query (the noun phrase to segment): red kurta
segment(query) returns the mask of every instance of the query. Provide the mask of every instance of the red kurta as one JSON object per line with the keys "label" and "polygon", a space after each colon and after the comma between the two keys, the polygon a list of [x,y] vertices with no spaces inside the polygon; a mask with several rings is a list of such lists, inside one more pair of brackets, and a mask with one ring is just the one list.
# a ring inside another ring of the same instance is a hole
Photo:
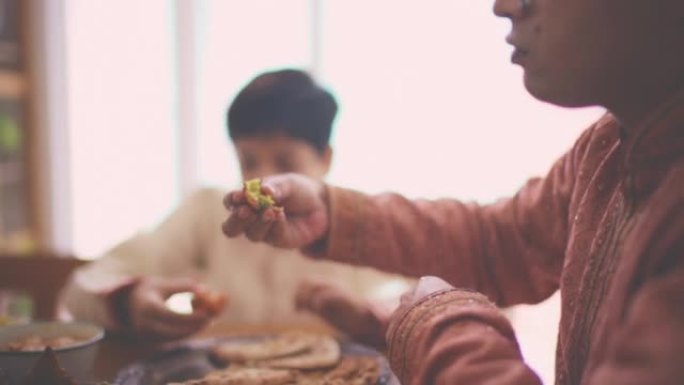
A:
{"label": "red kurta", "polygon": [[[616,119],[607,114],[584,133],[569,152],[557,161],[544,179],[532,179],[513,197],[485,207],[451,200],[411,201],[394,194],[370,196],[334,187],[329,188],[332,224],[326,246],[316,257],[372,266],[415,276],[436,274],[458,287],[470,288],[483,293],[499,306],[540,302],[560,288],[562,296],[562,311],[557,354],[557,384],[632,384],[637,385],[684,384],[684,94],[680,94],[625,138]],[[465,291],[450,291],[434,295],[395,318],[388,334],[392,367],[404,384],[536,384],[540,381],[523,362],[510,325],[492,304],[479,294]]]}

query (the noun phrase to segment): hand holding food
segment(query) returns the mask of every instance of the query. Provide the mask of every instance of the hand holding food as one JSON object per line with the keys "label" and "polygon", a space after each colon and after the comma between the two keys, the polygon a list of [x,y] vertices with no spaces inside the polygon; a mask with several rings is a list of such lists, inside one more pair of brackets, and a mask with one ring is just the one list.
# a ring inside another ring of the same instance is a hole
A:
{"label": "hand holding food", "polygon": [[266,209],[271,208],[282,209],[275,205],[275,201],[270,193],[262,191],[262,186],[261,179],[257,178],[243,182],[243,190],[245,199],[248,205],[258,212],[260,212]]}
{"label": "hand holding food", "polygon": [[212,317],[218,316],[225,308],[228,301],[228,296],[221,292],[208,289],[209,288],[200,287],[195,289],[191,303],[194,314],[202,312]]}
{"label": "hand holding food", "polygon": [[209,311],[193,312],[189,314],[182,314],[167,307],[166,300],[173,294],[183,292],[195,292],[199,287],[194,281],[186,279],[152,278],[146,278],[134,286],[129,296],[129,320],[131,329],[139,334],[166,339],[180,338],[194,333],[204,328],[213,316],[214,307],[209,307]]}
{"label": "hand holding food", "polygon": [[223,231],[229,238],[244,234],[253,241],[264,242],[283,248],[300,248],[310,245],[326,236],[329,226],[326,191],[322,182],[297,174],[285,174],[264,178],[259,181],[247,181],[242,189],[228,193],[223,203],[230,211],[230,215],[223,225]]}

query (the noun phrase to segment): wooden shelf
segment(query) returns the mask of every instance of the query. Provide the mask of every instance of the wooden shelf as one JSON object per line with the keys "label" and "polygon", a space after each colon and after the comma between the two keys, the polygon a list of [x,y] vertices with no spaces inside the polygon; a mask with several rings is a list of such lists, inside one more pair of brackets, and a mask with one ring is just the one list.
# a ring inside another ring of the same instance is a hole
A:
{"label": "wooden shelf", "polygon": [[13,184],[22,183],[24,179],[24,174],[22,171],[22,165],[17,161],[0,161],[0,186]]}
{"label": "wooden shelf", "polygon": [[11,99],[18,99],[24,97],[26,93],[27,84],[25,77],[22,73],[14,71],[0,69],[0,98]]}
{"label": "wooden shelf", "polygon": [[[3,116],[7,114],[20,130],[19,152],[9,155],[6,148],[0,162],[0,185],[4,198],[0,202],[0,251],[30,251],[43,244],[44,229],[40,210],[43,206],[39,177],[41,170],[37,137],[35,131],[33,99],[35,94],[33,72],[34,67],[29,54],[34,29],[38,28],[39,20],[32,20],[33,13],[29,10],[38,4],[35,0],[0,0],[0,12],[9,23],[0,35],[0,105]],[[12,201],[5,199],[11,197]]]}

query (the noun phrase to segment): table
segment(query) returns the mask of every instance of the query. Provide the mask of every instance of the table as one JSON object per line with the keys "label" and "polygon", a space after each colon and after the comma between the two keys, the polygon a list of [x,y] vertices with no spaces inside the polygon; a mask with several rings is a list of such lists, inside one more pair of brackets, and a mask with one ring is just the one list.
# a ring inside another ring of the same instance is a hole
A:
{"label": "table", "polygon": [[[119,370],[126,366],[149,357],[167,345],[145,340],[122,336],[109,335],[101,342],[92,373],[93,379],[100,381],[112,381]],[[291,324],[237,324],[218,321],[206,329],[190,338],[205,338],[221,336],[242,336],[272,334],[294,330],[332,334],[337,334],[333,328],[323,323]]]}

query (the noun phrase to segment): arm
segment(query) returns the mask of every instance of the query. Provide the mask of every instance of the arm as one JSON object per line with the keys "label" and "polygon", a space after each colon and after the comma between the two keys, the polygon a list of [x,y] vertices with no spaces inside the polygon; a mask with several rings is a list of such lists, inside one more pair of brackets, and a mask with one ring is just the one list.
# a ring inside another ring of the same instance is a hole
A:
{"label": "arm", "polygon": [[[655,385],[679,385],[684,377],[684,306],[684,208],[681,197],[680,178],[672,178],[673,184],[661,189],[662,195],[653,198],[652,205],[643,208],[645,215],[640,215],[633,231],[638,232],[638,236],[628,238],[623,248],[639,258],[625,257],[620,264],[606,301],[605,326],[598,329],[591,342],[589,361],[584,373],[572,373],[574,379],[567,381],[589,385],[617,384],[624,385],[650,384]],[[510,325],[484,297],[476,293],[452,289],[443,290],[421,296],[408,307],[394,316],[388,335],[391,362],[396,373],[401,374],[405,384],[493,383],[505,385],[535,384],[539,383],[521,358]]]}
{"label": "arm", "polygon": [[575,166],[583,154],[592,133],[589,129],[571,150],[556,162],[546,177],[529,181],[514,197],[486,206],[464,203],[453,200],[425,201],[412,201],[395,194],[369,196],[356,192],[333,187],[328,188],[331,223],[327,241],[308,251],[315,256],[349,263],[370,265],[381,269],[414,276],[437,275],[458,286],[472,288],[484,293],[498,304],[505,306],[524,302],[533,303],[543,300],[557,289],[567,238],[569,222],[569,208],[575,180]]}
{"label": "arm", "polygon": [[[469,383],[494,383],[502,385],[542,384],[522,359],[510,325],[503,315],[483,296],[477,293],[453,289],[433,293],[394,317],[388,333],[389,357],[393,370],[405,385]],[[598,344],[597,364],[584,375],[587,385],[617,384],[626,385],[678,385],[684,377],[684,366],[680,363],[684,353],[684,267],[681,247],[676,255],[678,266],[659,277],[650,280],[642,286],[630,300],[624,318],[605,340],[607,344]]]}
{"label": "arm", "polygon": [[[410,201],[393,193],[372,197],[354,191],[325,186],[320,182],[293,173],[263,178],[262,193],[272,196],[280,207],[256,211],[247,205],[244,192],[238,189],[226,195],[224,202],[230,213],[222,226],[225,236],[234,237],[244,234],[252,241],[263,242],[282,248],[303,248],[306,253],[314,257],[331,259],[347,263],[367,265],[407,275],[440,275],[459,286],[473,288],[483,292],[501,305],[540,302],[557,289],[567,240],[575,191],[576,169],[584,159],[595,126],[585,132],[570,152],[557,161],[544,179],[532,179],[515,197],[487,206],[468,205],[454,200],[429,201]],[[610,122],[610,114],[604,120]]]}
{"label": "arm", "polygon": [[424,297],[413,305],[394,315],[388,332],[389,356],[391,366],[401,383],[407,385],[493,383],[504,385],[542,385],[535,373],[523,361],[511,326],[507,320],[487,298],[478,293],[456,289],[438,290]]}
{"label": "arm", "polygon": [[166,277],[186,277],[196,271],[201,264],[203,237],[207,230],[215,230],[213,224],[203,220],[209,210],[216,210],[210,202],[215,202],[220,209],[220,199],[218,194],[208,190],[201,190],[191,196],[175,211],[153,231],[137,235],[115,247],[97,260],[77,270],[71,278],[62,296],[62,302],[73,317],[100,323],[111,329],[121,328],[120,307],[125,306],[127,297],[140,278],[149,276]]}

